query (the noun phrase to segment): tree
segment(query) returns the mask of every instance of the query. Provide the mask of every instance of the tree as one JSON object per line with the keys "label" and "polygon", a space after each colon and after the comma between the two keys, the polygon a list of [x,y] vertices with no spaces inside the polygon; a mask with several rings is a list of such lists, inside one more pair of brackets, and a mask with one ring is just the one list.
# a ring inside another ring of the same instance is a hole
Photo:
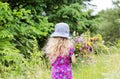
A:
{"label": "tree", "polygon": [[32,12],[40,15],[44,10],[47,14],[48,13],[55,12],[57,10],[62,6],[66,5],[70,5],[74,3],[84,4],[82,3],[85,1],[91,1],[89,0],[0,0],[3,2],[8,2],[12,8],[12,9],[17,8],[21,7],[20,6],[24,8],[32,10]]}
{"label": "tree", "polygon": [[113,4],[117,7],[120,7],[120,0],[112,0]]}
{"label": "tree", "polygon": [[100,12],[99,15],[101,19],[100,20],[98,27],[99,31],[98,29],[99,32],[97,32],[101,34],[105,37],[104,38],[106,41],[115,42],[119,39],[120,39],[120,8],[112,8],[114,9],[109,9],[105,11]]}
{"label": "tree", "polygon": [[73,4],[69,5],[71,6],[64,6],[55,13],[57,14],[53,14],[49,16],[51,18],[49,19],[50,21],[61,22],[62,21],[67,23],[70,24],[71,30],[71,32],[75,31],[79,33],[80,34],[88,30],[93,31],[91,32],[95,31],[92,29],[96,29],[92,26],[97,26],[95,25],[96,23],[96,22],[93,16],[91,16],[91,12],[93,12],[91,10],[87,11],[82,11],[85,10],[85,7],[81,5],[80,5],[77,3]]}
{"label": "tree", "polygon": [[34,15],[32,16],[39,15],[44,16],[48,16],[49,23],[50,22],[51,22],[55,24],[55,23],[63,21],[61,22],[68,22],[66,23],[70,24],[71,30],[72,28],[71,32],[76,31],[80,34],[88,30],[93,31],[95,30],[96,23],[94,19],[91,15],[91,11],[90,10],[88,11],[84,11],[86,10],[84,2],[88,1],[88,2],[92,0],[15,0],[17,1],[11,0],[1,0],[4,2],[8,2],[11,6],[14,10],[14,8],[18,8],[18,10],[20,6],[27,9],[30,9],[32,14]]}
{"label": "tree", "polygon": [[[21,0],[15,0],[17,1],[11,0],[1,0],[4,2],[8,2],[9,4],[5,3],[1,3],[1,13],[0,26],[4,27],[4,30],[8,30],[7,31],[5,36],[9,35],[10,38],[10,36],[12,37],[10,41],[11,42],[16,45],[16,49],[17,47],[25,56],[25,57],[29,57],[29,53],[33,52],[32,51],[34,38],[35,39],[37,39],[38,44],[39,42],[39,47],[42,48],[47,38],[53,29],[54,28],[50,26],[53,26],[50,22],[54,23],[63,21],[69,23],[71,27],[71,32],[76,31],[80,34],[85,31],[91,28],[93,25],[94,20],[93,19],[90,14],[92,12],[90,11],[83,11],[85,8],[83,4],[83,1],[90,1],[88,0],[58,0],[55,5],[55,0],[50,1],[46,0]],[[45,11],[47,15],[38,15],[44,11]],[[10,4],[10,6],[8,5]],[[48,21],[49,19],[49,23]],[[4,7],[5,6],[7,7]],[[28,56],[27,55],[28,53]]]}

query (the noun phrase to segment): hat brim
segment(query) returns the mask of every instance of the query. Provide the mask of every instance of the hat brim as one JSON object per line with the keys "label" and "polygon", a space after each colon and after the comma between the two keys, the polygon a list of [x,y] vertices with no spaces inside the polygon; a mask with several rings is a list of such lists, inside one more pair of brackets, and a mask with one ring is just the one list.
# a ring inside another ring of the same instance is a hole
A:
{"label": "hat brim", "polygon": [[54,32],[54,33],[51,34],[50,37],[62,37],[70,39],[71,37],[71,35],[69,34],[62,34]]}

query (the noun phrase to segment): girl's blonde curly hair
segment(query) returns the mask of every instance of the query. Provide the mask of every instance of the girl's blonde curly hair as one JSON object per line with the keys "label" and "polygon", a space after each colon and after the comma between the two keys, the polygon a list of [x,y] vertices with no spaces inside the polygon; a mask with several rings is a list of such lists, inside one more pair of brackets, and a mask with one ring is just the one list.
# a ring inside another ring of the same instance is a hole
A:
{"label": "girl's blonde curly hair", "polygon": [[69,51],[71,46],[73,46],[73,42],[69,39],[60,37],[53,37],[49,39],[46,45],[45,50],[47,54],[52,62],[55,61],[58,56],[63,56],[61,57],[68,56],[69,55]]}

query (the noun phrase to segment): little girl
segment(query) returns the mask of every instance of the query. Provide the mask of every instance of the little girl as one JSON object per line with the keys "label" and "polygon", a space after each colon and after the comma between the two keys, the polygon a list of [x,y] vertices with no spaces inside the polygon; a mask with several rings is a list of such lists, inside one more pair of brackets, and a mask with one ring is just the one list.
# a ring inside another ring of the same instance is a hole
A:
{"label": "little girl", "polygon": [[74,63],[76,62],[74,52],[74,47],[72,41],[70,39],[70,34],[69,25],[65,23],[59,23],[55,25],[55,31],[56,32],[52,33],[51,37],[48,41],[47,45],[46,46],[46,52],[49,57],[50,60],[52,65],[52,79],[73,79],[72,66],[71,62]]}

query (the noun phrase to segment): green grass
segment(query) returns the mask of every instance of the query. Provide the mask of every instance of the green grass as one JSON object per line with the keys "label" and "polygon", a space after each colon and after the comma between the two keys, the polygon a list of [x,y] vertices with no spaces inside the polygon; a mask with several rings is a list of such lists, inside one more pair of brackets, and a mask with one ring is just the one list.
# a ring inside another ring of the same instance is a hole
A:
{"label": "green grass", "polygon": [[[120,60],[119,62],[120,58],[120,54],[118,53],[115,53],[111,54],[103,54],[96,56],[95,56],[94,60],[96,60],[96,64],[92,64],[86,65],[82,64],[78,63],[80,64],[75,64],[73,65],[73,69],[74,79],[120,79]],[[29,79],[51,79],[51,71],[49,70],[42,70],[44,69],[40,70],[35,74],[36,76],[37,74],[38,78],[32,78],[32,77]],[[33,74],[30,75],[33,76]]]}
{"label": "green grass", "polygon": [[75,79],[120,79],[120,60],[119,62],[120,58],[120,54],[116,54],[118,53],[114,54],[111,54],[107,55],[103,54],[98,56],[95,56],[96,62],[97,60],[96,64],[84,65],[78,64],[74,66],[74,75]]}
{"label": "green grass", "polygon": [[[95,62],[96,60],[96,64],[93,63],[88,65],[86,64],[87,65],[79,63],[73,64],[73,69],[74,79],[120,79],[120,51],[119,53],[120,49],[118,50],[119,49],[115,50],[117,49],[113,50],[108,54],[103,54],[95,55],[94,58]],[[43,67],[41,68],[40,66],[36,65],[36,66],[32,68],[25,71],[25,74],[21,74],[17,75],[19,74],[16,75],[16,71],[14,71],[10,73],[9,72],[9,77],[5,76],[5,75],[8,75],[4,73],[5,78],[4,76],[4,79],[52,79],[51,78],[51,70],[46,68],[47,67]],[[1,79],[3,79],[3,78],[0,78]],[[80,62],[79,60],[78,62]],[[0,75],[2,75],[1,73]]]}
{"label": "green grass", "polygon": [[120,79],[120,52],[119,54],[120,49],[118,50],[114,49],[116,50],[112,50],[109,54],[104,54],[96,55],[94,58],[95,61],[96,59],[96,64],[93,63],[93,64],[86,65],[82,64],[78,64],[74,65],[73,72],[74,70],[74,78],[77,79]]}

